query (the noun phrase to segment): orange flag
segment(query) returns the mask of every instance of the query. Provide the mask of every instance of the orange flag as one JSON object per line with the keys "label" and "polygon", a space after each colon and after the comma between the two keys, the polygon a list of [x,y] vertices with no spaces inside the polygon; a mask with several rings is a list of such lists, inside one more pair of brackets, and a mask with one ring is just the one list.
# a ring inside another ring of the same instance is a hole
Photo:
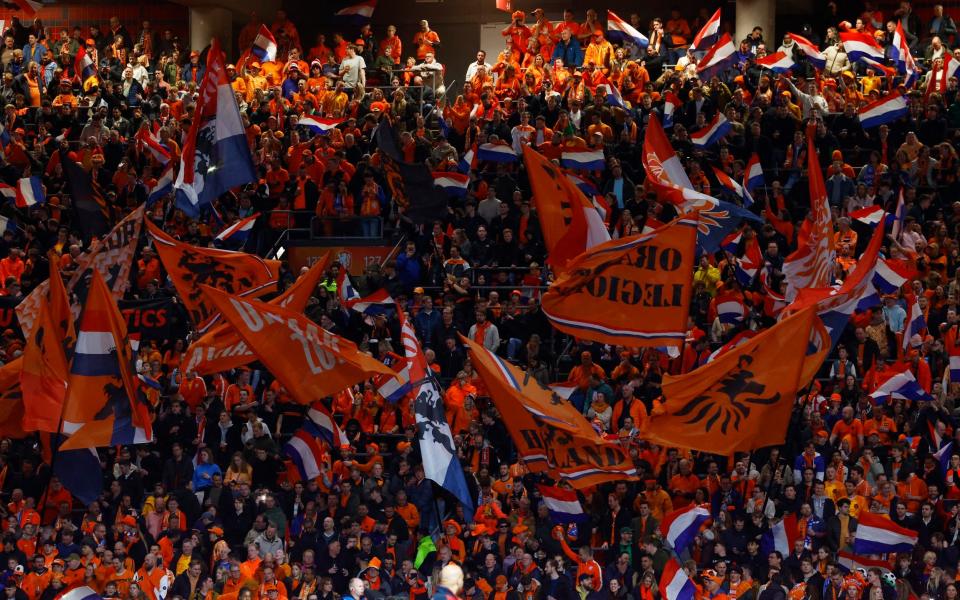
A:
{"label": "orange flag", "polygon": [[575,184],[569,180],[562,170],[545,157],[528,146],[523,146],[523,157],[530,182],[534,201],[548,251],[548,262],[559,269],[565,269],[572,259],[592,247],[608,241],[610,237],[601,217],[591,202]]}
{"label": "orange flag", "polygon": [[0,437],[6,437],[21,439],[29,435],[22,426],[24,407],[23,397],[20,384],[20,374],[24,359],[20,357],[0,367]]}
{"label": "orange flag", "polygon": [[42,297],[39,315],[27,337],[23,355],[23,366],[20,376],[20,383],[23,393],[30,401],[26,403],[22,424],[24,431],[58,432],[66,394],[69,375],[69,364],[68,355],[72,354],[76,339],[69,297],[55,261],[51,261],[46,295]]}
{"label": "orange flag", "polygon": [[573,405],[550,390],[541,386],[537,380],[462,335],[460,340],[467,345],[473,363],[489,390],[491,396],[526,466],[533,472],[546,472],[551,478],[567,480],[575,488],[579,489],[610,481],[636,478],[636,471],[630,456],[619,443],[602,439],[586,419]]}
{"label": "orange flag", "polygon": [[199,247],[177,241],[147,220],[148,229],[155,242],[157,253],[173,283],[192,320],[200,331],[206,331],[213,323],[216,311],[200,290],[200,286],[211,286],[230,294],[236,294],[246,297],[256,297],[274,291],[278,279],[280,262],[268,260],[247,253]]}
{"label": "orange flag", "polygon": [[559,276],[542,299],[542,310],[555,327],[568,334],[602,343],[632,347],[647,346],[680,346],[686,337],[695,256],[698,220],[694,215],[677,219],[665,226],[649,233],[613,240],[590,249],[570,263],[566,272]]}
{"label": "orange flag", "polygon": [[127,333],[125,322],[100,272],[94,270],[88,294],[81,314],[63,413],[63,433],[71,435],[59,448],[63,450],[149,442],[152,438],[150,407],[142,388],[144,379],[136,374],[134,355]]}
{"label": "orange flag", "polygon": [[290,309],[247,298],[232,296],[203,285],[202,290],[212,305],[240,335],[257,357],[290,393],[298,403],[309,405],[316,400],[336,393],[360,381],[379,373],[395,375],[394,371],[371,356],[361,353],[352,342],[324,330],[304,316]]}
{"label": "orange flag", "polygon": [[[255,356],[240,337],[234,328],[226,324],[220,324],[213,327],[197,341],[193,342],[187,350],[185,359],[181,369],[183,373],[195,372],[200,375],[206,375],[238,368],[255,360]],[[329,260],[329,253],[325,253],[317,262],[288,289],[281,295],[269,301],[271,305],[282,306],[298,313],[303,313],[312,294],[323,275]]]}
{"label": "orange flag", "polygon": [[654,443],[724,455],[782,443],[801,381],[810,333],[817,318],[813,309],[807,309],[790,317],[690,373],[678,377],[665,375],[662,387],[665,402],[661,412],[655,412],[646,422],[641,434]]}

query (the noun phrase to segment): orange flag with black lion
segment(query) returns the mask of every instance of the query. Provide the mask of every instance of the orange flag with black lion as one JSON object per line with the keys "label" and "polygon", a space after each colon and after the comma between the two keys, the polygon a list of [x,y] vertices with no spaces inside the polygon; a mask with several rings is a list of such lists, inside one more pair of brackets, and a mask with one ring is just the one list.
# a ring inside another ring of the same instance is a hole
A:
{"label": "orange flag with black lion", "polygon": [[662,411],[654,413],[645,424],[642,435],[653,443],[725,455],[783,443],[798,388],[804,384],[802,374],[811,330],[815,325],[816,315],[812,309],[807,309],[792,316],[700,368],[681,376],[665,375],[662,387],[664,402]]}

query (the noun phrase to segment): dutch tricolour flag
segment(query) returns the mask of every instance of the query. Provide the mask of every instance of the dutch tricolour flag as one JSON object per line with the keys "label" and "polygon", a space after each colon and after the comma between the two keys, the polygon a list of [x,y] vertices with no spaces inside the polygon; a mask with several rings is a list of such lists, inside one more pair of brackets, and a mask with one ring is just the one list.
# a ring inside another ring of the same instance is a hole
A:
{"label": "dutch tricolour flag", "polygon": [[878,45],[876,41],[872,35],[855,31],[848,31],[839,33],[845,51],[849,60],[853,62],[866,58],[872,59],[882,63],[884,60],[884,51],[882,47]]}
{"label": "dutch tricolour flag", "polygon": [[627,22],[621,19],[612,11],[608,10],[607,17],[608,21],[607,25],[608,37],[620,42],[629,41],[639,47],[645,48],[649,45],[649,39],[633,27]]}
{"label": "dutch tricolour flag", "polygon": [[60,596],[60,600],[102,600],[102,597],[98,593],[88,586],[82,586],[73,589]]}
{"label": "dutch tricolour flag", "polygon": [[680,554],[691,545],[703,524],[711,518],[708,507],[704,506],[691,505],[674,511],[666,515],[660,525],[660,531],[664,539],[673,548],[675,553]]}
{"label": "dutch tricolour flag", "polygon": [[859,110],[858,115],[861,125],[865,129],[875,127],[892,122],[910,113],[906,97],[899,93],[895,93],[887,96],[865,106]]}
{"label": "dutch tricolour flag", "polygon": [[308,411],[307,416],[308,418],[304,420],[304,428],[315,437],[321,438],[329,444],[338,447],[345,444],[349,444],[349,439],[337,424],[328,410],[319,402],[315,402]]}
{"label": "dutch tricolour flag", "polygon": [[605,162],[603,148],[593,150],[587,149],[579,149],[567,151],[563,151],[561,157],[561,165],[566,168],[590,170],[603,170],[605,167]]}
{"label": "dutch tricolour flag", "polygon": [[518,156],[510,145],[501,143],[486,143],[479,146],[477,153],[477,159],[481,161],[485,161],[503,163],[510,163],[518,161]]}
{"label": "dutch tricolour flag", "polygon": [[471,148],[465,151],[458,161],[457,168],[461,173],[468,174],[476,167],[477,159],[477,147],[475,143]]}
{"label": "dutch tricolour flag", "polygon": [[152,206],[163,197],[173,191],[176,177],[174,173],[175,164],[171,162],[166,167],[154,186],[150,189],[146,203],[148,208]]}
{"label": "dutch tricolour flag", "polygon": [[320,467],[323,463],[323,450],[318,439],[310,434],[307,430],[302,428],[295,433],[283,448],[285,455],[289,457],[299,471],[301,478],[305,481],[313,480],[321,475]]}
{"label": "dutch tricolour flag", "polygon": [[775,550],[780,552],[784,556],[789,555],[793,550],[793,545],[795,541],[799,537],[797,527],[797,520],[795,514],[787,514],[784,518],[771,526],[770,530],[763,534],[761,541],[761,549],[766,554]]}
{"label": "dutch tricolour flag", "polygon": [[891,228],[890,234],[894,239],[899,241],[902,234],[906,215],[905,203],[903,189],[901,188],[898,198],[898,202],[894,214],[894,219]]}
{"label": "dutch tricolour flag", "polygon": [[722,324],[737,324],[742,322],[747,316],[747,310],[745,305],[736,295],[732,294],[720,293],[716,298],[716,308],[717,316]]}
{"label": "dutch tricolour flag", "polygon": [[15,233],[17,229],[16,224],[10,219],[8,217],[0,216],[0,234],[6,231],[11,231],[9,232]]}
{"label": "dutch tricolour flag", "polygon": [[242,244],[245,243],[251,232],[260,213],[257,213],[240,220],[224,229],[215,238],[217,242],[222,243]]}
{"label": "dutch tricolour flag", "polygon": [[338,17],[351,17],[363,19],[371,19],[377,4],[377,0],[364,0],[364,1],[351,5],[334,13]]}
{"label": "dutch tricolour flag", "polygon": [[663,115],[662,124],[664,128],[669,128],[673,126],[673,118],[675,110],[681,105],[681,101],[673,91],[667,91],[664,96],[664,103],[662,111]]}
{"label": "dutch tricolour flag", "polygon": [[765,186],[765,182],[763,170],[757,153],[753,153],[750,157],[745,167],[744,176],[744,187],[748,193],[753,191],[758,188]]}
{"label": "dutch tricolour flag", "polygon": [[881,259],[877,260],[875,272],[871,282],[878,292],[882,294],[891,294],[896,292],[901,289],[914,274],[915,274],[909,266],[902,262],[894,259]]}
{"label": "dutch tricolour flag", "polygon": [[703,59],[698,63],[697,68],[698,74],[702,80],[708,80],[713,76],[729,66],[734,60],[737,50],[732,41],[729,34],[725,33],[707,52]]}
{"label": "dutch tricolour flag", "polygon": [[559,524],[566,524],[574,522],[581,523],[586,521],[588,516],[584,511],[575,491],[547,485],[537,485],[543,501],[548,508],[552,520]]}
{"label": "dutch tricolour flag", "polygon": [[718,38],[721,14],[721,10],[719,7],[696,35],[690,47],[691,50],[698,51],[703,51],[710,47]]}
{"label": "dutch tricolour flag", "polygon": [[36,176],[32,176],[19,179],[17,184],[15,196],[15,205],[19,208],[29,208],[45,201],[45,196],[40,178]]}
{"label": "dutch tricolour flag", "polygon": [[6,201],[11,202],[15,202],[17,193],[17,188],[13,186],[0,182],[0,196]]}
{"label": "dutch tricolour flag", "polygon": [[410,378],[410,366],[408,360],[391,352],[381,359],[384,364],[394,370],[395,375],[379,374],[373,378],[373,382],[379,394],[390,403],[395,404],[403,399],[413,388]]}
{"label": "dutch tricolour flag", "polygon": [[316,134],[325,135],[345,121],[343,119],[312,117],[305,117],[298,120],[297,124],[303,126],[307,127]]}
{"label": "dutch tricolour flag", "polygon": [[880,205],[874,205],[868,207],[849,212],[850,217],[864,224],[874,227],[882,221],[883,221],[886,213]]}
{"label": "dutch tricolour flag", "polygon": [[707,148],[718,142],[722,137],[728,133],[732,126],[722,113],[718,111],[713,120],[704,128],[690,135],[691,142],[697,147],[703,149]]}
{"label": "dutch tricolour flag", "polygon": [[837,562],[839,566],[849,572],[857,571],[861,569],[865,571],[873,567],[880,569],[883,574],[890,573],[890,563],[884,560],[872,559],[840,550],[837,554]]}
{"label": "dutch tricolour flag", "polygon": [[756,60],[756,64],[764,68],[769,69],[776,73],[785,73],[795,68],[796,65],[792,58],[780,50],[767,56]]}
{"label": "dutch tricolour flag", "polygon": [[665,600],[693,600],[696,596],[696,588],[694,584],[688,577],[686,573],[676,558],[671,557],[665,565],[659,584],[660,590]]}
{"label": "dutch tricolour flag", "polygon": [[800,51],[804,53],[809,61],[819,69],[824,68],[826,61],[825,55],[818,49],[818,47],[805,38],[793,33],[787,33],[796,44]]}
{"label": "dutch tricolour flag", "polygon": [[271,62],[276,60],[277,50],[277,43],[270,30],[265,24],[261,26],[253,42],[251,53],[258,57],[261,62]]}
{"label": "dutch tricolour flag", "polygon": [[876,390],[871,393],[870,397],[881,403],[885,402],[887,398],[903,399],[916,401],[933,399],[920,385],[916,380],[908,365],[904,363],[898,363],[893,365],[880,374],[881,380]]}
{"label": "dutch tricolour flag", "polygon": [[361,300],[361,297],[352,283],[349,276],[344,269],[339,274],[337,280],[337,292],[341,305],[348,309]]}
{"label": "dutch tricolour flag", "polygon": [[912,552],[918,541],[918,536],[917,532],[897,525],[887,518],[865,511],[861,512],[853,546],[854,554],[882,554],[902,552]]}
{"label": "dutch tricolour flag", "polygon": [[903,334],[903,349],[906,350],[910,348],[911,338],[915,335],[923,335],[927,328],[924,316],[918,301],[915,299],[911,305],[907,317]]}
{"label": "dutch tricolour flag", "polygon": [[765,264],[759,248],[759,245],[755,240],[749,244],[743,257],[738,257],[735,262],[735,275],[740,284],[746,287],[750,285],[760,269]]}
{"label": "dutch tricolour flag", "polygon": [[382,288],[353,303],[350,307],[356,311],[370,316],[390,313],[396,309],[396,302],[385,289]]}
{"label": "dutch tricolour flag", "polygon": [[749,207],[753,204],[753,200],[751,196],[744,187],[735,181],[723,171],[713,166],[713,171],[721,186],[723,187],[733,195],[741,200],[744,206]]}
{"label": "dutch tricolour flag", "polygon": [[469,184],[470,180],[469,175],[455,172],[433,172],[434,185],[443,189],[449,196],[458,197],[462,197],[466,195],[469,188]]}

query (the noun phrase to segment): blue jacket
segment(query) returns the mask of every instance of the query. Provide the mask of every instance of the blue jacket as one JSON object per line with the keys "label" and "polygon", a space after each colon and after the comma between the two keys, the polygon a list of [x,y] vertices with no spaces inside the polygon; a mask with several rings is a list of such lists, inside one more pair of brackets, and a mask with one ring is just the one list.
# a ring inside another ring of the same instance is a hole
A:
{"label": "blue jacket", "polygon": [[411,288],[419,283],[421,278],[421,264],[418,256],[409,257],[404,253],[399,253],[396,259],[397,265],[397,274],[404,287]]}
{"label": "blue jacket", "polygon": [[[200,491],[212,486],[212,477],[217,474],[222,474],[220,467],[217,464],[207,463],[196,465],[192,480],[193,492]],[[203,478],[204,473],[210,478]]]}
{"label": "blue jacket", "polygon": [[36,43],[32,55],[29,44],[25,44],[22,50],[25,63],[35,62],[39,66],[41,66],[43,62],[43,58],[47,51],[46,47],[42,43]]}
{"label": "blue jacket", "polygon": [[579,41],[572,37],[566,45],[561,39],[555,46],[551,61],[554,61],[558,58],[562,59],[565,66],[581,66],[584,59],[584,54]]}
{"label": "blue jacket", "polygon": [[441,325],[441,312],[434,307],[429,314],[422,310],[418,311],[414,318],[414,324],[416,333],[418,338],[424,346],[431,346],[437,343],[436,336],[438,335]]}

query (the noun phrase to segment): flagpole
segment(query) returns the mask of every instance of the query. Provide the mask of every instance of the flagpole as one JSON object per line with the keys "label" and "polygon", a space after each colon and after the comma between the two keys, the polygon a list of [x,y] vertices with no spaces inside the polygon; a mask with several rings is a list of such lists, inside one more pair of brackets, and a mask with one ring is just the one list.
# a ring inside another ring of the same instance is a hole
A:
{"label": "flagpole", "polygon": [[[49,440],[52,446],[55,435],[58,442],[52,449],[49,469],[49,473],[44,490],[37,507],[42,523],[45,506],[52,478],[54,477],[55,471],[55,466],[63,441],[61,438],[64,419],[61,411],[56,432],[50,434]],[[38,432],[40,435],[40,442],[42,446],[42,432]],[[42,447],[41,449],[41,457],[42,455]]]}
{"label": "flagpole", "polygon": [[406,235],[407,234],[403,233],[400,239],[397,243],[385,257],[380,264],[380,268],[383,269],[384,265],[394,257],[397,253],[401,244],[406,240]]}

